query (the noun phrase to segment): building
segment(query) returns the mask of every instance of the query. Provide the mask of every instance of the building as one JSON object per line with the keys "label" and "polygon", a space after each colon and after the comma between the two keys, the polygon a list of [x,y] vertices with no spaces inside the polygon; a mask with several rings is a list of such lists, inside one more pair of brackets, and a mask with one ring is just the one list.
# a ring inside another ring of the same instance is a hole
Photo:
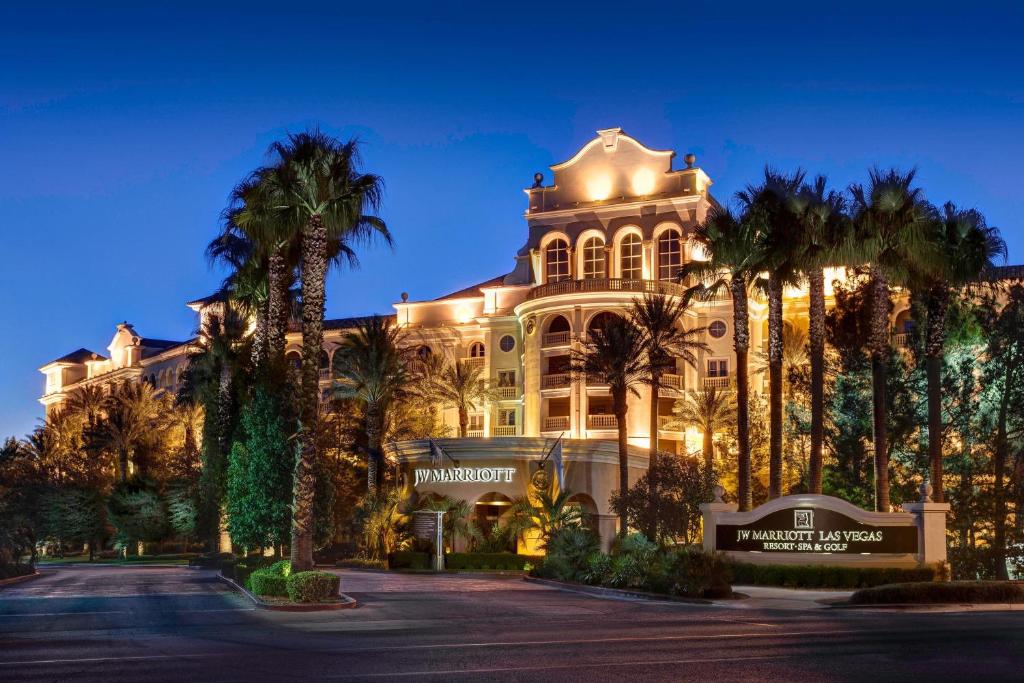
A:
{"label": "building", "polygon": [[[612,314],[623,313],[635,298],[649,291],[677,297],[684,288],[674,278],[682,264],[704,257],[686,238],[716,202],[710,193],[712,180],[688,153],[681,168],[674,167],[674,151],[650,149],[618,128],[602,130],[568,160],[550,167],[554,177],[548,185],[539,172],[526,192],[526,242],[516,255],[511,271],[434,300],[410,301],[405,295],[395,306],[395,319],[423,353],[441,354],[454,361],[480,365],[499,393],[499,398],[470,416],[469,437],[508,440],[449,445],[463,452],[465,466],[517,468],[520,489],[531,473],[521,469],[521,460],[534,458],[558,436],[572,441],[615,440],[618,430],[607,387],[573,379],[568,370],[571,349],[580,348],[588,331]],[[127,322],[120,324],[108,348],[109,357],[81,349],[45,365],[46,389],[40,401],[51,411],[82,384],[144,379],[172,391],[178,387],[190,343],[142,339]],[[727,297],[694,304],[688,315],[690,327],[706,327],[708,350],[693,368],[681,362],[666,377],[658,408],[658,449],[681,454],[699,449],[702,435],[672,425],[672,407],[684,390],[705,385],[729,387],[735,372],[731,302]],[[575,479],[593,512],[613,528],[606,495],[614,469],[603,467],[607,453],[595,444],[566,447],[567,467],[588,468],[588,478]],[[628,432],[635,472],[643,471],[651,442],[649,394],[641,387],[639,396],[630,400]],[[486,481],[426,481],[430,493],[447,493],[478,502],[510,493],[507,486],[498,491]],[[357,319],[326,320],[321,366],[322,381],[329,386],[334,353],[345,331],[355,326]],[[430,459],[426,443],[397,444],[393,453],[408,474]],[[764,302],[751,298],[751,349],[767,347],[767,311]],[[806,294],[787,290],[785,305],[786,324],[806,328]],[[894,343],[904,343],[910,305],[904,299],[893,312]],[[299,333],[289,333],[287,355],[297,360],[301,341]],[[188,303],[201,318],[217,300],[208,298]],[[457,415],[446,410],[445,421],[457,429]],[[752,373],[752,389],[757,390],[766,378]],[[1024,268],[1006,269],[1006,275],[1021,279]],[[410,486],[425,491],[424,484],[409,476]]]}

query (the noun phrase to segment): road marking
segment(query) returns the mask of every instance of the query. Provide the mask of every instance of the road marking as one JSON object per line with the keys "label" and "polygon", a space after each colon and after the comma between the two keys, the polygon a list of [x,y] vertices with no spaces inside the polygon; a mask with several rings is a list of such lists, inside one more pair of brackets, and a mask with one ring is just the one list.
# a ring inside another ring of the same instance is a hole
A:
{"label": "road marking", "polygon": [[239,653],[222,652],[220,653],[210,653],[162,655],[128,656],[61,659],[35,660],[27,660],[8,662],[0,662],[0,667],[58,664],[91,663],[96,663],[112,661],[138,661],[172,659],[197,658],[222,657]]}
{"label": "road marking", "polygon": [[573,669],[650,666],[751,661],[791,658],[797,655],[776,654],[778,655],[716,657],[712,658],[695,658],[679,659],[622,661],[595,663],[579,663],[559,665],[465,669],[443,670],[426,670],[406,672],[378,673],[368,673],[352,675],[331,676],[327,678],[342,679],[388,678],[420,676],[452,676],[460,674],[465,675],[551,671]]}

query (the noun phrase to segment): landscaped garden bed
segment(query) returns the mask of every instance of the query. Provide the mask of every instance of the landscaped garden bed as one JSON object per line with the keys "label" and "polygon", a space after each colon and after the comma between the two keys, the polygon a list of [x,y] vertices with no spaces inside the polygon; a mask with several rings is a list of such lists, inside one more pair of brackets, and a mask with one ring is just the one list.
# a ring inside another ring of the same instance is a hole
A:
{"label": "landscaped garden bed", "polygon": [[897,568],[873,568],[803,565],[757,565],[745,563],[731,563],[729,568],[733,585],[774,586],[792,588],[830,588],[845,589],[866,588],[888,584],[910,582],[930,582],[946,578],[941,568],[927,567],[903,569]]}
{"label": "landscaped garden bed", "polygon": [[317,571],[291,572],[291,563],[286,559],[267,563],[272,558],[244,558],[243,562],[225,563],[221,571],[222,576],[237,586],[245,589],[261,606],[276,609],[328,609],[355,606],[355,601],[340,593],[340,576],[329,572]]}
{"label": "landscaped garden bed", "polygon": [[901,605],[924,604],[1024,604],[1024,582],[1012,581],[955,581],[953,582],[916,582],[885,585],[859,590],[850,597],[848,605]]}

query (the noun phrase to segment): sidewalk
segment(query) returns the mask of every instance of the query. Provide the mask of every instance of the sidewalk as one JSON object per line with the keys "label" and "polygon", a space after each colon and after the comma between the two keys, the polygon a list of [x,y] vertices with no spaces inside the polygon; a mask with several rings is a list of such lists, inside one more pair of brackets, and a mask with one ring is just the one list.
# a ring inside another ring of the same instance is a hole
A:
{"label": "sidewalk", "polygon": [[776,587],[734,585],[734,592],[746,595],[750,598],[735,600],[715,600],[715,605],[740,609],[774,609],[795,610],[826,609],[830,607],[829,603],[848,599],[853,592],[849,590],[822,590],[796,589]]}

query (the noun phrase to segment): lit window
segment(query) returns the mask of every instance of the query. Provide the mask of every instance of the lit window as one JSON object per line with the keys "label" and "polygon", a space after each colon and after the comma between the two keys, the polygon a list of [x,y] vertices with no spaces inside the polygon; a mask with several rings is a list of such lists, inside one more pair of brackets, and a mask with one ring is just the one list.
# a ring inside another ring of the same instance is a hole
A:
{"label": "lit window", "polygon": [[708,332],[711,337],[717,339],[724,337],[727,331],[726,324],[720,320],[714,320],[708,327]]}
{"label": "lit window", "polygon": [[485,357],[485,347],[483,343],[479,342],[474,342],[470,348],[470,358],[481,358]]}
{"label": "lit window", "polygon": [[484,418],[483,414],[470,414],[467,429],[468,427],[468,431],[479,431],[483,430],[483,426]]}
{"label": "lit window", "polygon": [[727,360],[721,359],[708,360],[708,377],[728,377],[728,364]]}
{"label": "lit window", "polygon": [[679,230],[669,229],[662,233],[658,239],[658,257],[659,271],[658,276],[660,280],[675,280],[682,265],[681,236]]}
{"label": "lit window", "polygon": [[516,426],[516,409],[503,409],[498,411],[498,422],[499,426]]}
{"label": "lit window", "polygon": [[568,245],[563,239],[557,239],[549,243],[545,251],[546,273],[546,282],[550,283],[565,280],[570,277],[568,250]]}
{"label": "lit window", "polygon": [[515,347],[515,338],[509,335],[505,335],[500,339],[499,344],[499,348],[504,352],[508,352],[512,351]]}
{"label": "lit window", "polygon": [[622,279],[633,279],[637,280],[642,278],[642,245],[640,237],[635,234],[630,234],[625,236],[620,245],[620,267]]}
{"label": "lit window", "polygon": [[603,241],[597,237],[592,237],[585,242],[583,248],[583,279],[605,278],[605,253]]}
{"label": "lit window", "polygon": [[498,373],[498,387],[516,387],[516,374],[515,370],[500,370]]}

